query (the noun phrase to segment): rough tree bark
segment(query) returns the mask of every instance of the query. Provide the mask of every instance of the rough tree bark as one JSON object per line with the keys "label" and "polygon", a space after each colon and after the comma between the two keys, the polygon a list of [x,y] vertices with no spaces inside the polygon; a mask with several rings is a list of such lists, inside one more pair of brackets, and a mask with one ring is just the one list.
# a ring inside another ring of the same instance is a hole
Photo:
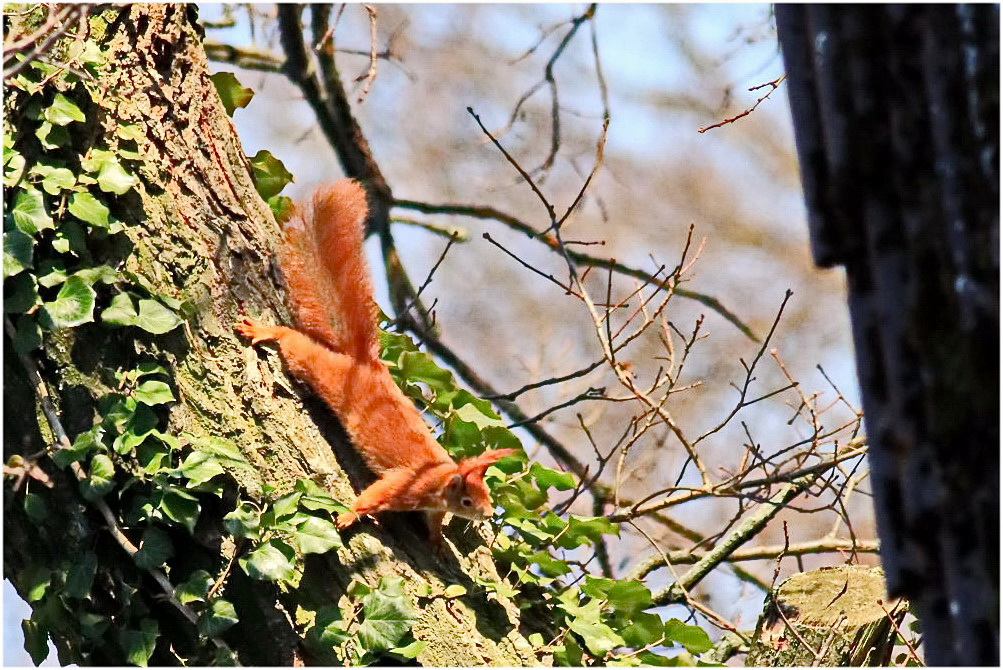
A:
{"label": "rough tree bark", "polygon": [[890,592],[914,602],[920,619],[928,664],[999,665],[999,229],[999,9],[997,5],[885,6],[776,5],[777,26],[785,64],[815,261],[823,266],[846,266],[858,371],[863,394],[882,558]]}
{"label": "rough tree bark", "polygon": [[888,665],[895,643],[898,628],[908,609],[908,602],[901,600],[886,603],[885,583],[881,569],[855,565],[839,565],[795,574],[773,589],[768,595],[745,661],[746,666],[777,667],[813,666],[831,667]]}
{"label": "rough tree bark", "polygon": [[[301,477],[317,481],[341,501],[354,495],[341,463],[354,475],[362,472],[334,419],[304,387],[290,381],[274,352],[262,358],[233,334],[232,325],[240,316],[270,313],[276,322],[289,322],[270,251],[280,238],[273,216],[256,192],[241,145],[211,82],[192,5],[126,5],[92,17],[91,28],[112,66],[101,69],[102,105],[86,113],[101,122],[89,126],[98,140],[126,121],[141,130],[137,148],[145,163],[138,194],[119,212],[135,250],[126,263],[159,292],[200,306],[183,327],[159,337],[149,336],[127,351],[109,330],[96,323],[47,335],[35,357],[71,438],[91,425],[95,397],[111,388],[101,371],[146,353],[168,364],[179,401],[170,409],[169,432],[230,439],[254,468],[229,474],[237,480],[234,493],[255,499],[266,485],[283,492]],[[428,551],[420,521],[401,516],[351,532],[343,549],[309,557],[300,590],[282,592],[271,582],[250,580],[233,565],[223,589],[241,621],[222,635],[244,665],[293,665],[314,660],[303,644],[297,604],[307,592],[314,608],[341,600],[353,579],[375,586],[382,574],[403,576],[407,593],[427,581],[435,594],[451,583],[466,584],[469,596],[423,599],[414,637],[429,644],[417,659],[426,666],[523,665],[539,662],[521,633],[520,612],[510,601],[473,586],[473,577],[498,580],[490,553],[474,530],[450,533],[460,550],[450,560],[438,561]],[[123,595],[116,591],[117,575],[137,572],[129,556],[110,540],[104,521],[80,495],[73,477],[44,460],[39,462],[56,486],[32,489],[45,498],[52,515],[41,528],[24,512],[24,493],[5,480],[4,573],[24,595],[23,571],[37,565],[56,565],[97,546],[100,559],[91,606],[113,618]],[[35,395],[7,341],[4,365],[4,456],[35,454],[52,439],[37,412]],[[225,541],[222,507],[204,510],[194,537],[176,537],[177,555],[167,565],[175,575],[198,565],[218,576],[236,549]],[[195,628],[167,604],[151,579],[146,590],[130,595],[146,602],[162,633],[150,664],[177,664],[174,651],[196,644]],[[123,664],[117,649],[80,657],[69,630],[53,634],[63,663]]]}

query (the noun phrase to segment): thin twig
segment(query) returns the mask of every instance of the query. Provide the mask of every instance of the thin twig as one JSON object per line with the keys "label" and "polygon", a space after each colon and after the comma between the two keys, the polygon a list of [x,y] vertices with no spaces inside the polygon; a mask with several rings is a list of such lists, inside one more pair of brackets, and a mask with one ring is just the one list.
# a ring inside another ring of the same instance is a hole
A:
{"label": "thin twig", "polygon": [[530,187],[547,210],[548,217],[552,223],[555,221],[555,212],[553,206],[543,194],[532,178],[494,136],[487,129],[482,122],[479,116],[473,110],[473,108],[468,106],[467,111],[475,120],[484,133],[499,150],[512,166],[518,171],[520,175]]}
{"label": "thin twig", "polygon": [[[561,253],[554,237],[536,229],[516,217],[490,206],[482,205],[436,204],[410,200],[396,199],[394,206],[430,214],[446,214],[498,221],[543,243],[552,251]],[[613,270],[622,275],[632,277],[654,284],[661,284],[660,279],[648,272],[630,267],[610,258],[602,258],[568,249],[566,254],[579,265]],[[710,308],[731,323],[750,339],[759,343],[759,339],[743,321],[727,308],[715,297],[681,287],[675,286],[671,289],[680,297],[696,301]]]}
{"label": "thin twig", "polygon": [[725,125],[733,123],[739,119],[749,115],[778,88],[781,82],[786,78],[785,74],[772,81],[766,83],[751,87],[747,90],[752,91],[762,88],[766,86],[770,86],[770,90],[757,100],[753,105],[742,112],[734,116],[713,124],[698,129],[699,134],[711,129],[721,127]]}
{"label": "thin twig", "polygon": [[356,81],[365,81],[363,87],[356,101],[362,103],[367,95],[374,80],[375,80],[377,73],[377,14],[375,7],[369,4],[363,5],[369,16],[370,26],[370,42],[369,65],[365,74],[356,79]]}

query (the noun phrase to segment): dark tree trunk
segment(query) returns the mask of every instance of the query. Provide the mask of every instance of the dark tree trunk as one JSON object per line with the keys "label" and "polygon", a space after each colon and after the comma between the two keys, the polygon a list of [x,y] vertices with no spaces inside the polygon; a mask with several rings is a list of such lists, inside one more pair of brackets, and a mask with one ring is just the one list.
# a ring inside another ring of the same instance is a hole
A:
{"label": "dark tree trunk", "polygon": [[815,259],[821,266],[845,265],[858,368],[869,436],[875,503],[889,590],[917,605],[927,663],[998,665],[999,521],[999,209],[999,6],[776,6],[777,26],[785,64]]}

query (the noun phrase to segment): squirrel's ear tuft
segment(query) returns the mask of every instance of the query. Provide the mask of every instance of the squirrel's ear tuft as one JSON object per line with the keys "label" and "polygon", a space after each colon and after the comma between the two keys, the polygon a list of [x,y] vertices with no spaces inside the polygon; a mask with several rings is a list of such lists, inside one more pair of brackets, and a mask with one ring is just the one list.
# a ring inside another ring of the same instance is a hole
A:
{"label": "squirrel's ear tuft", "polygon": [[458,473],[452,475],[447,482],[445,486],[446,490],[454,491],[458,490],[462,487],[463,481],[463,474]]}
{"label": "squirrel's ear tuft", "polygon": [[476,456],[461,461],[458,465],[459,472],[465,477],[469,476],[472,474],[478,477],[482,477],[487,468],[499,460],[507,456],[518,452],[518,449],[504,449],[488,450]]}

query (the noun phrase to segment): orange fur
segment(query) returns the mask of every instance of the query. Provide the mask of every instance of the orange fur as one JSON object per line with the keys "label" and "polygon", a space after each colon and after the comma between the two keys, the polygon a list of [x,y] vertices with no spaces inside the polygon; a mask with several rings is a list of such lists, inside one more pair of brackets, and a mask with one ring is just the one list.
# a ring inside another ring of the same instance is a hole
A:
{"label": "orange fur", "polygon": [[493,508],[483,477],[486,467],[517,450],[509,449],[488,451],[457,464],[433,437],[413,402],[403,394],[378,356],[379,349],[372,286],[362,247],[367,208],[364,190],[357,182],[345,179],[318,191],[310,208],[295,214],[286,227],[286,242],[279,258],[299,328],[258,325],[246,319],[235,328],[253,344],[274,341],[290,373],[308,383],[340,419],[351,440],[377,478],[352,504],[352,511],[337,517],[338,528],[347,528],[361,516],[384,511],[426,511],[433,545],[441,546],[441,521],[446,512],[477,520],[491,515]]}

